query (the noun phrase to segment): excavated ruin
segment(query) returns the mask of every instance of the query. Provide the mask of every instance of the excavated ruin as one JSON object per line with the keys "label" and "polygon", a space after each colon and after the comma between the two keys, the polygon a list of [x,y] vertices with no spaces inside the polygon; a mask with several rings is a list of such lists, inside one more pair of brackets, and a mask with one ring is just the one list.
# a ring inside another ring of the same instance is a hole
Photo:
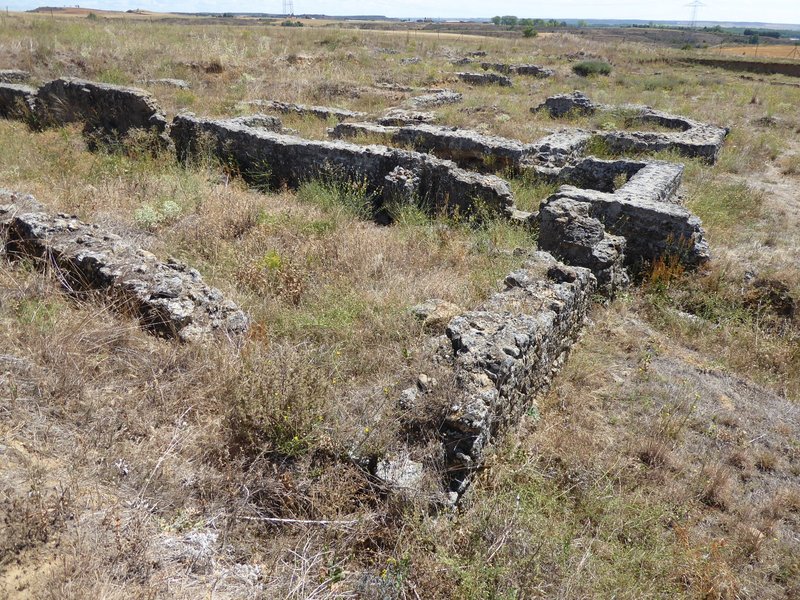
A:
{"label": "excavated ruin", "polygon": [[[637,118],[681,131],[673,133],[559,131],[531,144],[462,129],[425,124],[431,114],[397,109],[383,116],[381,123],[341,123],[331,130],[333,137],[380,136],[393,144],[413,146],[418,152],[384,146],[304,139],[283,133],[280,118],[259,114],[217,121],[179,114],[169,127],[149,94],[130,88],[66,79],[47,83],[38,90],[17,84],[0,84],[0,116],[33,119],[37,126],[82,121],[91,132],[120,137],[135,128],[168,131],[180,160],[209,151],[227,164],[235,164],[244,178],[262,185],[295,187],[314,178],[356,182],[370,196],[377,221],[388,220],[389,207],[413,203],[432,213],[471,213],[477,208],[539,226],[539,251],[531,253],[524,266],[505,277],[505,287],[475,310],[450,312],[445,333],[432,341],[431,369],[449,374],[448,407],[434,433],[440,440],[448,504],[457,502],[484,461],[486,449],[502,427],[518,418],[548,386],[579,334],[596,290],[609,295],[629,283],[628,268],[672,255],[691,267],[707,261],[710,253],[700,221],[677,201],[684,166],[667,162],[581,158],[595,135],[621,150],[662,149],[658,144],[714,159],[727,131],[637,106]],[[233,337],[246,331],[249,318],[185,264],[158,261],[155,256],[72,216],[47,214],[32,198],[0,191],[0,229],[8,258],[26,257],[59,270],[63,284],[73,293],[101,289],[115,305],[137,317],[148,331],[183,340],[201,339],[217,332]],[[536,216],[516,210],[508,183],[497,177],[462,169],[528,169],[563,186],[543,202]],[[428,468],[406,448],[370,463],[371,474],[393,486],[413,488]],[[605,109],[579,93],[549,98],[541,107],[556,116]],[[268,109],[343,120],[364,115],[338,109],[260,101]],[[438,383],[422,374],[415,385],[403,391],[399,406],[411,414],[424,395],[436,393]],[[412,106],[431,106],[461,100],[461,94],[443,91],[409,100]],[[492,73],[482,73],[481,82],[503,76]]]}
{"label": "excavated ruin", "polygon": [[[506,276],[503,290],[495,294],[481,306],[450,319],[445,334],[436,339],[432,362],[438,369],[439,380],[423,374],[413,386],[403,391],[399,400],[400,409],[413,412],[427,394],[435,394],[445,378],[452,381],[452,389],[447,390],[448,407],[443,422],[437,422],[437,434],[442,443],[441,458],[448,504],[455,504],[467,489],[476,470],[482,466],[488,446],[503,427],[519,418],[524,411],[534,409],[536,398],[547,389],[582,329],[596,284],[595,278],[588,269],[566,266],[545,252],[534,252],[522,267]],[[398,488],[413,489],[425,473],[425,464],[411,460],[409,449],[403,449],[374,464],[373,474],[389,485]]]}
{"label": "excavated ruin", "polygon": [[34,128],[58,126],[76,122],[84,123],[84,132],[90,143],[120,141],[133,129],[153,131],[158,135],[163,135],[167,127],[167,121],[150,93],[140,89],[88,81],[74,78],[63,78],[48,82],[37,89],[28,86],[11,84],[0,84],[0,116],[27,121]]}
{"label": "excavated ruin", "polygon": [[474,85],[499,85],[504,87],[508,87],[512,86],[512,82],[509,77],[495,73],[457,72],[455,75],[462,81]]}
{"label": "excavated ruin", "polygon": [[286,185],[293,187],[316,177],[342,179],[360,182],[373,199],[376,218],[384,214],[390,202],[396,201],[397,181],[402,178],[407,199],[434,213],[458,211],[462,214],[472,214],[477,204],[495,214],[510,216],[513,210],[513,197],[507,183],[498,177],[463,170],[451,162],[420,153],[374,145],[364,146],[343,142],[316,141],[257,129],[228,120],[208,120],[186,114],[175,117],[170,132],[179,158],[184,159],[208,147],[205,143],[210,141],[212,153],[224,160],[236,162],[244,178],[275,186]]}
{"label": "excavated ruin", "polygon": [[551,69],[546,68],[531,64],[508,64],[500,63],[482,62],[480,67],[486,70],[493,70],[507,75],[511,74],[518,75],[524,75],[533,76],[539,78],[545,78],[553,76],[556,73]]}
{"label": "excavated ruin", "polygon": [[274,111],[286,114],[310,115],[324,120],[331,119],[342,121],[346,119],[359,118],[366,117],[365,113],[357,112],[339,108],[288,103],[271,100],[255,100],[244,103],[251,106],[255,106],[263,110]]}
{"label": "excavated ruin", "polygon": [[36,109],[37,89],[23,84],[7,83],[0,83],[0,117],[7,119],[22,120],[31,123],[33,119]]}
{"label": "excavated ruin", "polygon": [[[565,185],[543,202],[539,211],[539,246],[572,264],[589,268],[595,273],[601,286],[611,291],[624,284],[625,276],[618,276],[622,265],[641,265],[671,256],[688,266],[699,266],[710,258],[708,244],[699,218],[679,204],[675,196],[681,182],[683,165],[659,161],[646,162],[625,160],[607,161],[588,157],[574,166],[564,168],[559,176],[562,181],[573,182],[581,186]],[[614,183],[621,175],[629,179],[624,185],[614,190]]]}
{"label": "excavated ruin", "polygon": [[563,94],[550,97],[537,107],[530,109],[534,112],[547,111],[553,118],[560,118],[570,113],[583,114],[592,114],[599,111],[622,111],[629,122],[643,125],[652,124],[675,130],[674,132],[622,131],[594,131],[592,136],[603,141],[611,151],[620,153],[633,152],[655,152],[665,150],[673,150],[684,156],[701,158],[712,164],[716,162],[729,129],[700,122],[684,117],[655,110],[647,106],[635,105],[625,105],[618,107],[594,103],[581,92],[576,91],[570,94]]}
{"label": "excavated ruin", "polygon": [[176,261],[161,262],[152,254],[135,246],[118,236],[64,214],[50,215],[30,196],[0,190],[0,236],[2,240],[2,252],[10,259],[24,258],[35,261],[39,268],[56,270],[60,282],[69,292],[77,294],[90,291],[100,291],[112,307],[139,320],[143,328],[156,334],[185,341],[199,341],[217,333],[227,336],[237,336],[247,331],[249,319],[235,304],[224,299],[220,291],[207,285],[196,270]]}

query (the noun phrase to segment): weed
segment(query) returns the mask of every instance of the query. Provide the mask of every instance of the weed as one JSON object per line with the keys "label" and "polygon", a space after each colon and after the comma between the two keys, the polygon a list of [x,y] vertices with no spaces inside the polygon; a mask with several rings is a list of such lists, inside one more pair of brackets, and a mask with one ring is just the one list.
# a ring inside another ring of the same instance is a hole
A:
{"label": "weed", "polygon": [[607,62],[595,60],[590,60],[588,61],[582,61],[577,63],[572,66],[572,71],[577,74],[583,77],[596,76],[609,76],[613,68]]}

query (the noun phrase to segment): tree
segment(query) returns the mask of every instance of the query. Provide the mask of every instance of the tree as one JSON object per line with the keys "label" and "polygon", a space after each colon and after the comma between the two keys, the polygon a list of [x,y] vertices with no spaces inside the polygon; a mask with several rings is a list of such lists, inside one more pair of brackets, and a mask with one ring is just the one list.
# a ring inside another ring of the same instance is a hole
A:
{"label": "tree", "polygon": [[511,15],[506,15],[501,18],[501,23],[506,26],[513,27],[517,25],[518,21],[518,17]]}
{"label": "tree", "polygon": [[491,22],[495,25],[498,26],[500,25],[502,20],[500,16],[495,16],[491,18]]}

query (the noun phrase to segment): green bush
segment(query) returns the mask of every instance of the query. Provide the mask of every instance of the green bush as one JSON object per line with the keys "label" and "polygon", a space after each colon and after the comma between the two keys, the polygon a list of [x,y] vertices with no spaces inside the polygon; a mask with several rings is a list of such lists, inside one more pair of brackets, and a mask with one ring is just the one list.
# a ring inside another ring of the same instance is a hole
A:
{"label": "green bush", "polygon": [[572,66],[572,71],[581,76],[586,77],[593,75],[602,75],[607,76],[611,73],[612,69],[611,65],[605,61],[595,60],[588,61],[582,61]]}

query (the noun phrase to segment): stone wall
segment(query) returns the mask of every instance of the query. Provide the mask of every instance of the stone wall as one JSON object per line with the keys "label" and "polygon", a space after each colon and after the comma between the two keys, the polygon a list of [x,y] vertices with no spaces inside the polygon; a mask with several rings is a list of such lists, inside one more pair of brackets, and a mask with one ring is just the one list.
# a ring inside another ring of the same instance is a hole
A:
{"label": "stone wall", "polygon": [[85,124],[85,133],[109,141],[122,139],[133,129],[152,130],[162,135],[167,127],[167,121],[153,98],[148,92],[135,88],[93,82],[72,78],[52,80],[40,87],[37,94],[36,117],[38,126],[60,126],[68,123],[79,122]]}
{"label": "stone wall", "polygon": [[0,83],[0,117],[7,119],[23,120],[32,124],[36,108],[37,90],[34,88],[26,85],[10,83]]}
{"label": "stone wall", "polygon": [[459,72],[455,74],[460,80],[473,85],[499,85],[504,87],[508,87],[512,86],[512,82],[510,78],[506,76],[493,73],[483,73]]}
{"label": "stone wall", "polygon": [[551,77],[555,74],[553,70],[531,64],[512,64],[498,63],[482,62],[481,67],[485,70],[493,70],[505,74],[526,75],[541,78]]}
{"label": "stone wall", "polygon": [[637,196],[626,192],[624,187],[612,193],[562,186],[557,193],[549,197],[540,207],[540,216],[551,210],[550,205],[565,200],[588,205],[587,215],[601,222],[611,234],[623,237],[626,241],[625,254],[627,263],[649,263],[663,257],[674,256],[687,266],[697,266],[709,260],[709,249],[700,220],[681,205]]}
{"label": "stone wall", "polygon": [[[546,252],[534,252],[524,266],[506,276],[503,289],[473,311],[463,313],[450,320],[444,335],[439,338],[434,360],[439,366],[439,373],[453,380],[453,387],[447,389],[448,409],[437,433],[443,445],[442,458],[448,503],[455,504],[468,487],[475,472],[483,464],[488,446],[504,427],[516,421],[524,411],[535,409],[537,396],[546,391],[584,325],[596,283],[594,276],[587,269],[564,266]],[[394,480],[404,480],[405,487],[413,487],[414,481],[407,481],[412,473],[421,478],[423,465],[409,461],[407,452],[401,452],[394,468],[391,461],[380,463],[381,470],[374,473],[379,477],[394,473]],[[415,386],[403,392],[401,404],[407,411],[424,402],[424,396],[435,392],[442,381],[435,382],[427,376],[421,376]]]}
{"label": "stone wall", "polygon": [[461,167],[483,171],[488,170],[498,171],[507,168],[516,169],[528,152],[528,146],[518,141],[495,136],[487,136],[471,130],[423,124],[419,124],[389,127],[364,123],[341,123],[329,131],[330,135],[336,138],[347,138],[365,134],[378,135],[384,137],[391,144],[411,147],[420,152],[433,153],[439,157],[454,161]]}
{"label": "stone wall", "polygon": [[287,114],[310,115],[322,119],[332,119],[340,121],[351,118],[362,118],[366,116],[365,113],[357,112],[339,108],[288,103],[271,100],[255,100],[247,102],[249,105],[258,107],[264,110],[274,111]]}
{"label": "stone wall", "polygon": [[461,169],[451,162],[425,154],[373,145],[364,146],[343,142],[317,141],[255,129],[229,121],[217,121],[198,118],[191,115],[178,115],[172,123],[171,132],[179,158],[184,159],[198,152],[208,151],[225,161],[234,161],[244,177],[277,186],[286,185],[293,187],[316,177],[330,177],[353,180],[364,184],[367,191],[374,199],[376,215],[384,209],[383,191],[389,175],[399,167],[413,173],[416,184],[415,196],[421,207],[434,212],[451,212],[457,210],[465,214],[473,213],[477,205],[495,214],[508,215],[513,208],[513,197],[506,182],[492,175],[482,175]]}
{"label": "stone wall", "polygon": [[547,111],[554,118],[560,118],[570,113],[591,114],[600,111],[622,110],[628,113],[626,117],[630,122],[644,125],[651,124],[676,130],[671,132],[635,131],[594,131],[593,136],[605,142],[611,151],[619,153],[638,152],[656,152],[664,150],[673,150],[684,156],[701,158],[710,163],[716,162],[729,129],[703,123],[681,116],[658,111],[646,106],[632,105],[625,105],[618,107],[594,103],[581,92],[576,91],[570,94],[563,94],[550,97],[531,111]]}
{"label": "stone wall", "polygon": [[89,291],[100,291],[112,307],[139,320],[143,328],[156,334],[185,341],[198,341],[216,333],[228,336],[238,336],[248,329],[248,318],[234,303],[225,300],[219,291],[206,285],[198,271],[176,261],[161,262],[152,254],[135,246],[116,235],[103,231],[97,226],[84,223],[69,215],[46,213],[32,197],[0,190],[0,235],[3,251],[10,259],[23,258],[33,260],[42,268],[57,269],[59,279],[69,292],[78,294]]}

